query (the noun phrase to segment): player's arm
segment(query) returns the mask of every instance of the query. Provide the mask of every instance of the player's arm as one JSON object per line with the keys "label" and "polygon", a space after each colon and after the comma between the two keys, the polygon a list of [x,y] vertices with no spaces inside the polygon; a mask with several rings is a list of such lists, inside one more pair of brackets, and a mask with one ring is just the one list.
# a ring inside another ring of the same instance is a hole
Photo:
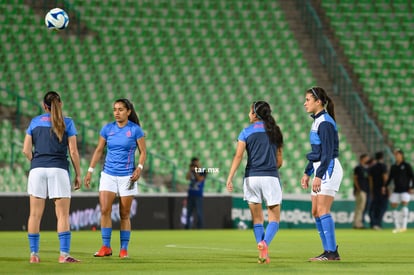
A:
{"label": "player's arm", "polygon": [[278,169],[282,167],[283,163],[283,148],[277,148],[276,156],[277,162],[277,167]]}
{"label": "player's arm", "polygon": [[313,174],[314,170],[313,166],[313,162],[309,161],[306,167],[303,175],[301,179],[301,185],[303,189],[307,189],[309,186],[310,176]]}
{"label": "player's arm", "polygon": [[32,136],[27,134],[26,134],[23,145],[23,149],[22,151],[23,153],[29,161],[31,161],[33,157],[32,146],[33,146],[32,141]]}
{"label": "player's arm", "polygon": [[233,187],[232,180],[242,160],[244,152],[246,147],[246,143],[244,141],[240,141],[240,139],[237,144],[236,152],[233,159],[230,170],[227,180],[226,185],[228,191],[233,191]]}
{"label": "player's arm", "polygon": [[[81,182],[81,178],[80,159],[79,154],[77,146],[77,140],[76,135],[74,135],[68,138],[69,155],[70,154],[71,161],[75,171],[75,178],[74,189],[77,190],[80,188]],[[86,186],[89,188],[89,185]]]}
{"label": "player's arm", "polygon": [[106,140],[101,136],[100,135],[97,146],[91,159],[88,171],[84,179],[84,182],[87,187],[91,186],[90,185],[91,175],[96,165],[102,156],[104,149],[104,148],[106,144]]}
{"label": "player's arm", "polygon": [[145,139],[146,138],[142,137],[137,140],[137,146],[139,153],[139,157],[138,164],[131,177],[131,182],[134,182],[138,180],[141,174],[144,164],[146,160],[146,146]]}
{"label": "player's arm", "polygon": [[186,174],[186,180],[190,180],[191,179],[192,169],[191,164],[190,167]]}
{"label": "player's arm", "polygon": [[319,127],[318,130],[319,135],[321,142],[322,151],[320,159],[320,164],[316,171],[315,172],[315,177],[322,179],[328,169],[329,165],[333,158],[334,150],[334,143],[335,129],[333,125],[331,123],[327,122],[322,122]]}

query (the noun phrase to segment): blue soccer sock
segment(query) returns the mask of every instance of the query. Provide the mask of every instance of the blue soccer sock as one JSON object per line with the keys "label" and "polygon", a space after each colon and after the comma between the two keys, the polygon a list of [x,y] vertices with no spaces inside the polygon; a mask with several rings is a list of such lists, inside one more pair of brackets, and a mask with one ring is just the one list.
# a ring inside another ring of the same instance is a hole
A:
{"label": "blue soccer sock", "polygon": [[273,221],[268,223],[266,230],[264,240],[268,246],[269,246],[271,242],[275,236],[279,229],[279,223]]}
{"label": "blue soccer sock", "polygon": [[32,253],[36,253],[36,255],[39,251],[40,234],[38,233],[28,233],[28,237],[30,249],[31,254]]}
{"label": "blue soccer sock", "polygon": [[329,213],[320,217],[322,228],[326,239],[327,251],[336,251],[336,245],[335,230],[335,226],[334,221],[330,213]]}
{"label": "blue soccer sock", "polygon": [[101,228],[101,233],[103,245],[109,248],[112,246],[110,244],[111,242],[112,228]]}
{"label": "blue soccer sock", "polygon": [[58,233],[58,236],[60,244],[60,250],[61,254],[65,254],[65,255],[69,254],[70,249],[71,237],[71,232],[69,231],[64,231],[66,232],[62,232]]}
{"label": "blue soccer sock", "polygon": [[321,221],[320,217],[315,217],[316,227],[318,231],[323,247],[324,251],[327,251],[328,249],[326,237],[323,230]]}
{"label": "blue soccer sock", "polygon": [[263,240],[264,236],[264,228],[263,224],[254,224],[253,228],[254,234],[256,241],[256,243],[258,243]]}
{"label": "blue soccer sock", "polygon": [[126,249],[127,251],[129,242],[130,239],[131,231],[121,230],[120,233],[120,239],[121,249]]}

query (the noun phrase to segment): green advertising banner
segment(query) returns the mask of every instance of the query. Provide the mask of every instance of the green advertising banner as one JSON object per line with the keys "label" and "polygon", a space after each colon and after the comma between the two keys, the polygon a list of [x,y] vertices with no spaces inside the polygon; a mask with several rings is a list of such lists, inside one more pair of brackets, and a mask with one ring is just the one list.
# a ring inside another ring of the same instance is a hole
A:
{"label": "green advertising banner", "polygon": [[[280,228],[315,228],[314,220],[311,213],[311,204],[310,197],[307,198],[287,198],[282,201]],[[331,213],[335,221],[336,228],[352,228],[353,224],[355,202],[352,200],[335,200],[331,209]],[[232,219],[234,228],[246,229],[252,227],[252,223],[250,211],[247,202],[241,197],[233,197],[232,214]],[[383,219],[383,228],[394,228],[392,212],[389,208]],[[408,221],[408,227],[414,227],[414,209],[412,201],[409,206],[410,210]],[[365,226],[369,228],[369,218],[366,214],[365,221]],[[264,210],[265,222],[267,219],[267,211],[264,206]]]}

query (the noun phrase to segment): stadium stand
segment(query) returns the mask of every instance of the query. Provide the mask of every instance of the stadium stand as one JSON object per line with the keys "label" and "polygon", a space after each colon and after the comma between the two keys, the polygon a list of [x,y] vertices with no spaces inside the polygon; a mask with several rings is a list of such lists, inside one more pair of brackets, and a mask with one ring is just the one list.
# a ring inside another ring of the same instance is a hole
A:
{"label": "stadium stand", "polygon": [[414,76],[413,64],[414,50],[410,46],[414,38],[414,16],[412,12],[412,5],[410,1],[381,1],[322,1],[322,5],[332,25],[336,35],[339,39],[349,60],[363,87],[363,91],[366,95],[385,130],[395,147],[403,148],[407,153],[408,159],[414,159],[412,131],[413,131],[414,114],[411,109],[414,98],[412,90],[412,80]]}
{"label": "stadium stand", "polygon": [[[16,92],[23,97],[39,101],[46,90],[53,89],[61,92],[65,105],[64,110],[74,118],[79,128],[96,129],[88,132],[83,141],[90,146],[96,145],[99,128],[106,122],[112,120],[112,102],[119,97],[129,98],[134,102],[146,133],[148,150],[163,158],[152,158],[152,172],[159,174],[171,174],[171,162],[177,170],[177,180],[185,184],[184,175],[189,159],[194,155],[199,156],[205,167],[219,168],[219,174],[210,176],[221,180],[217,184],[207,180],[206,192],[223,191],[224,183],[235,149],[235,142],[240,130],[248,125],[248,107],[254,100],[268,100],[274,111],[274,115],[284,134],[285,142],[285,162],[281,172],[285,193],[303,193],[298,183],[305,167],[305,154],[309,150],[308,137],[310,118],[302,108],[305,89],[313,85],[315,81],[286,22],[278,1],[251,1],[247,0],[219,1],[198,0],[192,1],[122,1],[74,0],[69,2],[81,15],[82,22],[91,30],[91,34],[84,37],[66,35],[45,29],[43,19],[21,1],[16,0],[12,3],[0,2],[0,11],[1,30],[0,57],[7,61],[0,72],[0,85]],[[345,136],[340,135],[345,176],[341,195],[348,196],[352,186],[351,175],[353,166],[356,162]],[[140,187],[143,192],[150,192],[166,190],[145,184],[146,178]],[[243,170],[241,167],[234,182],[241,188]],[[87,170],[88,160],[82,159],[82,167]]]}

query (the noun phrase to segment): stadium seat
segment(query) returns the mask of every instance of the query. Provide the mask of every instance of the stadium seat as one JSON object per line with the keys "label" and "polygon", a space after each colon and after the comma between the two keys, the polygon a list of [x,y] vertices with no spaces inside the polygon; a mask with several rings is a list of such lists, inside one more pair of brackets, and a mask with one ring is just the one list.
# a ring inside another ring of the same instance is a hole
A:
{"label": "stadium seat", "polygon": [[[104,122],[112,120],[111,107],[114,98],[127,97],[133,101],[142,120],[150,151],[167,158],[175,164],[180,171],[187,169],[188,159],[197,154],[210,167],[220,167],[219,178],[225,178],[230,165],[239,131],[248,125],[247,109],[254,100],[268,100],[273,107],[274,113],[286,136],[286,165],[283,169],[285,192],[303,192],[297,186],[297,176],[302,174],[305,163],[304,157],[309,148],[307,130],[310,126],[307,114],[295,111],[303,105],[303,91],[315,82],[277,1],[252,1],[248,0],[218,1],[195,0],[178,3],[168,1],[87,1],[74,0],[70,3],[81,12],[81,20],[94,34],[81,39],[70,37],[64,40],[51,32],[46,32],[40,27],[29,33],[23,23],[9,26],[6,32],[15,34],[12,41],[0,46],[2,53],[4,47],[34,49],[29,56],[14,56],[10,50],[7,59],[8,67],[15,67],[12,73],[0,74],[0,83],[9,82],[8,76],[16,83],[27,76],[32,84],[27,87],[13,84],[12,88],[24,88],[22,95],[38,101],[47,87],[57,87],[62,93],[68,113],[72,115],[80,129],[87,129],[84,142],[93,147],[96,143],[98,130]],[[167,174],[171,172],[171,163],[155,158],[154,163],[156,171]],[[33,19],[38,17],[23,4],[14,4],[6,9],[25,10]],[[350,155],[343,164],[348,175],[354,164],[354,158]],[[19,58],[29,58],[24,66],[20,66]],[[30,41],[36,41],[34,47],[25,42],[27,35]],[[243,175],[241,171],[235,180],[240,183]],[[82,160],[83,169],[87,168],[88,160]],[[206,190],[217,190],[216,186],[206,186]],[[403,42],[398,42],[401,47],[408,46]],[[6,14],[6,19],[13,16]],[[141,187],[146,190],[154,189]]]}
{"label": "stadium seat", "polygon": [[[409,47],[413,35],[412,26],[412,15],[410,5],[405,1],[392,2],[386,1],[364,1],[358,5],[339,3],[340,9],[335,9],[331,1],[323,1],[322,5],[327,11],[330,20],[341,43],[346,48],[345,53],[350,60],[363,86],[363,91],[372,104],[374,109],[379,115],[380,122],[386,130],[395,146],[409,146],[408,138],[412,130],[392,115],[402,113],[401,108],[405,102],[411,102],[414,97],[412,91],[407,94],[399,92],[404,90],[405,85],[404,81],[410,82],[413,77],[413,71],[404,63],[411,62],[413,53]],[[407,111],[403,116],[410,121],[414,120],[414,113]],[[346,25],[340,21],[343,17],[347,18]],[[347,30],[347,25],[356,27]],[[413,159],[414,152],[410,152]],[[347,47],[352,44],[355,47]],[[352,33],[353,35],[343,35]]]}

